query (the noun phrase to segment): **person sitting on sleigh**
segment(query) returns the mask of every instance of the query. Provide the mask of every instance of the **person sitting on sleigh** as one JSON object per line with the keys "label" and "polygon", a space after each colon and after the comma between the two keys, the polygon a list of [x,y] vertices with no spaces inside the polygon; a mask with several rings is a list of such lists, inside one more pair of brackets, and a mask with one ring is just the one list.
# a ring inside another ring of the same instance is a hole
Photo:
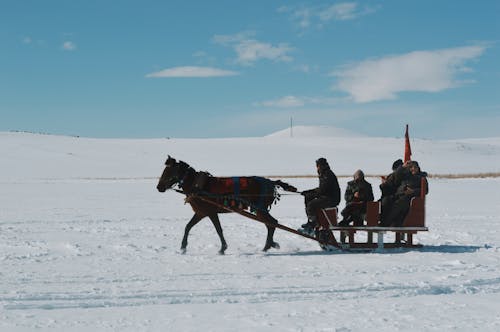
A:
{"label": "person sitting on sleigh", "polygon": [[364,174],[362,170],[357,170],[353,176],[353,180],[348,182],[344,197],[346,201],[346,206],[341,212],[343,219],[339,222],[339,226],[348,226],[352,221],[354,226],[363,226],[364,215],[366,214],[366,206],[368,201],[373,201],[374,198],[371,184],[365,180]]}
{"label": "person sitting on sleigh", "polygon": [[302,228],[298,230],[307,234],[312,234],[317,224],[317,211],[322,208],[335,207],[339,204],[341,197],[340,188],[337,177],[330,168],[329,164],[325,158],[319,158],[316,162],[316,166],[319,179],[319,186],[316,188],[304,191],[301,193],[304,197],[306,210],[306,214],[308,218],[308,222],[302,225]]}

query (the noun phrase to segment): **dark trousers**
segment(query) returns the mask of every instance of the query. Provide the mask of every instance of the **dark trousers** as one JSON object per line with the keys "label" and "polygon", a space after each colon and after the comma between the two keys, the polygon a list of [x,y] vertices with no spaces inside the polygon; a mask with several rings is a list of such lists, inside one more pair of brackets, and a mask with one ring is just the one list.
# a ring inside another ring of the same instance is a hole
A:
{"label": "dark trousers", "polygon": [[387,203],[385,212],[383,207],[383,213],[381,223],[382,226],[390,226],[399,227],[403,226],[403,223],[406,216],[408,214],[411,200],[411,196],[404,195],[397,198],[391,203]]}
{"label": "dark trousers", "polygon": [[341,214],[343,217],[344,222],[347,224],[351,221],[355,222],[354,223],[354,226],[362,226],[363,224],[363,216],[366,212],[366,202],[349,202],[341,212]]}
{"label": "dark trousers", "polygon": [[322,196],[318,197],[310,196],[305,196],[305,200],[306,212],[307,215],[309,220],[315,224],[316,224],[316,215],[318,210],[322,208],[332,207],[335,206],[334,203],[331,198]]}
{"label": "dark trousers", "polygon": [[380,199],[381,209],[380,221],[381,220],[380,226],[389,226],[388,224],[386,225],[385,222],[393,206],[396,199],[394,195],[386,195],[388,196],[384,196]]}

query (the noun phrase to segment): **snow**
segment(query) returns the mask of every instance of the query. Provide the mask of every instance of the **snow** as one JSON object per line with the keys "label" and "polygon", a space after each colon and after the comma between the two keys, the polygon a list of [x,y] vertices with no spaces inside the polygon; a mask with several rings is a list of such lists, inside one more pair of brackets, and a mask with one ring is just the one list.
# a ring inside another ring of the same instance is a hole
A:
{"label": "snow", "polygon": [[[262,252],[266,234],[265,226],[233,214],[221,215],[221,221],[229,247],[224,256],[218,255],[220,243],[212,224],[206,219],[192,229],[186,255],[179,252],[184,227],[193,213],[180,194],[170,191],[161,195],[155,188],[167,154],[218,175],[286,175],[283,180],[304,190],[316,186],[317,179],[290,176],[314,174],[314,160],[321,156],[328,157],[336,174],[349,176],[359,167],[369,174],[386,174],[393,160],[403,154],[403,139],[356,137],[275,137],[228,139],[97,139],[0,132],[0,331],[358,331],[372,329],[387,331],[411,330],[424,331],[472,330],[495,331],[500,330],[500,203],[500,178],[431,178],[426,221],[430,231],[419,233],[414,240],[425,245],[421,250],[398,249],[375,252],[322,252],[315,242],[277,229],[275,237],[282,249]],[[412,140],[413,156],[430,174],[496,173],[500,164],[500,138],[446,141]],[[285,195],[270,211],[283,224],[297,228],[305,219],[301,195]],[[379,181],[376,176],[367,179],[377,190]],[[344,190],[349,177],[340,177],[340,186]]]}

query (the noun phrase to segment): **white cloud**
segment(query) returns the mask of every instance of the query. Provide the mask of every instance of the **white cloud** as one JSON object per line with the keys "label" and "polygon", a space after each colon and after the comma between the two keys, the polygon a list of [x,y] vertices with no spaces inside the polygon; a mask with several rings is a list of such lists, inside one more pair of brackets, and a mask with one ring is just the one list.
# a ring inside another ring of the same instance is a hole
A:
{"label": "white cloud", "polygon": [[257,106],[275,107],[286,108],[296,107],[300,107],[305,105],[305,103],[301,98],[289,95],[275,100],[265,101],[257,104]]}
{"label": "white cloud", "polygon": [[294,49],[285,43],[282,43],[275,45],[258,41],[250,37],[254,32],[243,32],[235,35],[217,35],[212,38],[214,42],[222,45],[232,47],[237,55],[236,62],[243,65],[250,65],[262,59],[265,59],[278,62],[290,62],[293,58],[288,54]]}
{"label": "white cloud", "polygon": [[289,95],[277,99],[255,103],[254,106],[274,107],[283,108],[291,108],[302,107],[308,105],[331,105],[338,104],[344,100],[337,98],[311,97],[300,97]]}
{"label": "white cloud", "polygon": [[296,22],[296,23],[300,29],[306,29],[312,26],[321,27],[326,23],[332,21],[340,21],[353,20],[376,11],[377,7],[361,6],[356,2],[342,2],[331,5],[322,5],[311,7],[282,7],[278,8],[278,13],[290,13],[292,21]]}
{"label": "white cloud", "polygon": [[361,12],[357,11],[358,7],[357,3],[353,2],[347,2],[335,4],[327,8],[319,13],[319,18],[323,21],[328,21],[333,19],[338,20],[348,20],[353,19],[359,16]]}
{"label": "white cloud", "polygon": [[362,16],[375,12],[377,8],[366,6],[361,7],[355,2],[345,2],[332,5],[321,10],[318,14],[320,20],[323,21],[340,20],[338,21],[351,20],[356,19]]}
{"label": "white cloud", "polygon": [[220,44],[227,46],[229,46],[232,44],[236,44],[245,40],[251,39],[257,34],[253,31],[245,31],[232,35],[216,35],[212,38],[215,43]]}
{"label": "white cloud", "polygon": [[192,77],[197,77],[201,78],[212,77],[233,76],[238,74],[237,72],[215,68],[209,67],[185,66],[180,67],[175,67],[166,69],[156,72],[151,73],[146,75],[146,77],[151,78],[169,78]]}
{"label": "white cloud", "polygon": [[294,67],[294,71],[295,70],[299,72],[306,73],[306,74],[311,72],[313,69],[315,70],[318,68],[314,67],[313,68],[309,65],[305,64],[303,65],[298,65]]}
{"label": "white cloud", "polygon": [[75,43],[71,41],[66,41],[62,44],[61,48],[66,51],[73,51],[77,48]]}
{"label": "white cloud", "polygon": [[287,54],[294,49],[290,47],[287,44],[283,43],[274,46],[268,43],[264,43],[254,40],[245,40],[235,45],[234,48],[238,56],[237,62],[243,64],[251,64],[261,59],[266,59],[279,62],[281,61],[288,62],[292,60],[292,57]]}
{"label": "white cloud", "polygon": [[23,36],[21,42],[25,45],[31,45],[35,47],[43,47],[47,46],[47,44],[45,40],[38,39],[36,40],[29,36]]}
{"label": "white cloud", "polygon": [[292,14],[292,19],[298,22],[299,27],[302,28],[308,28],[311,24],[312,17],[316,15],[315,14],[314,11],[308,8],[302,8],[295,10]]}
{"label": "white cloud", "polygon": [[206,57],[208,56],[206,52],[204,51],[198,51],[192,54],[194,55],[191,56],[195,57],[200,58]]}
{"label": "white cloud", "polygon": [[466,81],[460,81],[457,77],[459,73],[470,72],[470,68],[466,67],[465,63],[478,57],[485,51],[486,47],[478,45],[430,51],[417,51],[405,54],[364,61],[351,65],[332,73],[332,75],[338,77],[338,82],[332,89],[347,92],[355,102],[361,103],[382,100],[396,99],[398,93],[408,91],[437,92],[463,85]]}

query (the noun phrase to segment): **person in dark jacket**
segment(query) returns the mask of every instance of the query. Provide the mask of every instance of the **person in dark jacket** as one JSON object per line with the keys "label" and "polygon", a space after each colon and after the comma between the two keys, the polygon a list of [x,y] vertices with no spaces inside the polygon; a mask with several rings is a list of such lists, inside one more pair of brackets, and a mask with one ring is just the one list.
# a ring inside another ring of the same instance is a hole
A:
{"label": "person in dark jacket", "polygon": [[374,199],[372,187],[370,183],[366,181],[362,170],[357,170],[353,176],[353,180],[348,182],[344,197],[346,201],[346,205],[341,214],[343,218],[339,223],[339,226],[346,226],[353,222],[354,226],[363,226],[364,215],[366,212],[366,206],[368,201],[373,201]]}
{"label": "person in dark jacket", "polygon": [[[426,195],[428,191],[427,173],[421,171],[418,162],[414,161],[410,161],[402,167],[396,172],[402,179],[394,195],[395,199],[394,202],[381,221],[381,226],[388,226],[401,227],[409,210],[410,204],[412,198],[421,196],[421,191],[424,190]],[[424,188],[422,188],[422,179],[424,179]]]}
{"label": "person in dark jacket", "polygon": [[398,180],[399,180],[396,175],[396,171],[401,167],[403,166],[403,162],[400,158],[393,163],[392,168],[392,173],[387,176],[383,176],[382,179],[382,183],[380,184],[380,188],[382,193],[382,197],[387,196],[394,195],[399,185]]}
{"label": "person in dark jacket", "polygon": [[335,207],[339,204],[341,196],[340,187],[336,176],[330,168],[329,164],[325,158],[319,158],[316,162],[316,166],[319,178],[319,186],[316,188],[304,191],[301,193],[304,197],[308,222],[302,225],[302,229],[298,230],[310,234],[314,232],[314,229],[317,225],[317,211],[322,208]]}
{"label": "person in dark jacket", "polygon": [[395,200],[395,194],[403,179],[408,173],[408,171],[406,168],[402,168],[404,162],[400,159],[393,162],[392,169],[392,173],[387,176],[382,176],[382,183],[380,184],[381,196],[380,200],[381,206],[381,220],[385,219],[385,217],[390,210]]}

